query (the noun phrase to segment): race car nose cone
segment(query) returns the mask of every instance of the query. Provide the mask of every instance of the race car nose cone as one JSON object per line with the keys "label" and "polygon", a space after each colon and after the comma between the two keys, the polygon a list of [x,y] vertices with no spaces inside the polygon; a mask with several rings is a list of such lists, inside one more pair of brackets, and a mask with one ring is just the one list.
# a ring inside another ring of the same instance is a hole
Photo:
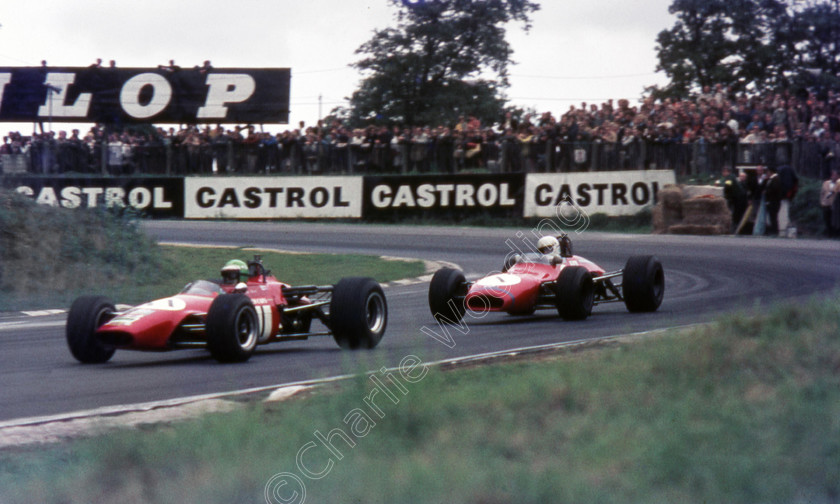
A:
{"label": "race car nose cone", "polygon": [[494,295],[489,295],[482,293],[484,294],[476,294],[466,299],[467,307],[472,310],[477,311],[499,310],[503,308],[505,304],[505,299]]}

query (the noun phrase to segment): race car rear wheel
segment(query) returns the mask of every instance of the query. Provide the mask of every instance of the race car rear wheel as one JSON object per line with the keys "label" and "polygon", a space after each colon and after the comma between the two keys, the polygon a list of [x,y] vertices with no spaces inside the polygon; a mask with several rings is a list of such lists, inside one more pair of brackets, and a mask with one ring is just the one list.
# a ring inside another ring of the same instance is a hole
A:
{"label": "race car rear wheel", "polygon": [[586,268],[579,266],[570,266],[562,269],[555,284],[555,302],[559,315],[565,320],[584,320],[590,315],[594,302],[594,283],[591,275]]}
{"label": "race car rear wheel", "polygon": [[86,364],[107,362],[115,353],[115,349],[106,347],[96,340],[95,335],[96,330],[112,318],[115,311],[115,306],[109,299],[103,296],[81,296],[75,300],[71,307],[67,318],[66,329],[66,339],[72,355],[79,361]]}
{"label": "race car rear wheel", "polygon": [[629,258],[623,271],[622,286],[622,293],[627,309],[631,312],[649,312],[656,311],[662,302],[664,295],[664,271],[662,265],[655,256],[634,256]]}
{"label": "race car rear wheel", "polygon": [[435,272],[430,283],[428,297],[430,310],[434,318],[440,323],[459,323],[466,311],[464,301],[466,281],[462,271],[451,268],[443,268]]}
{"label": "race car rear wheel", "polygon": [[372,349],[379,343],[385,331],[387,324],[387,303],[381,286],[374,279],[365,277],[351,277],[342,279],[334,286],[330,306],[329,320],[334,339],[341,348],[348,349]]}
{"label": "race car rear wheel", "polygon": [[219,362],[243,362],[248,360],[253,353],[256,346],[260,332],[260,326],[258,317],[252,301],[245,294],[237,293],[219,295],[212,303],[207,314],[206,324],[207,346],[212,356]]}

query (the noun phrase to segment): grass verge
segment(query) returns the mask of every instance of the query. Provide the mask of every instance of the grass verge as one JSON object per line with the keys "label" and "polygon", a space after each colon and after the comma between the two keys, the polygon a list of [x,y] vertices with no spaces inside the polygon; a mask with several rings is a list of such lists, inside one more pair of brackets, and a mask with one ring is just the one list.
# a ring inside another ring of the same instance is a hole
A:
{"label": "grass verge", "polygon": [[164,246],[160,247],[169,270],[173,272],[171,276],[150,287],[144,299],[171,295],[179,290],[188,282],[203,278],[217,278],[222,266],[231,259],[251,260],[255,254],[261,255],[265,267],[280,280],[291,285],[319,285],[336,283],[343,276],[366,276],[375,278],[378,282],[386,282],[399,279],[416,277],[425,274],[425,264],[418,260],[392,260],[374,256],[354,254],[315,254],[279,252],[247,248]]}
{"label": "grass verge", "polygon": [[291,498],[294,491],[306,490],[306,502],[616,503],[703,502],[751,503],[838,502],[840,481],[840,297],[781,307],[757,314],[737,313],[703,328],[595,350],[559,353],[552,358],[446,371],[416,368],[408,376],[379,377],[395,396],[373,395],[376,384],[365,376],[335,391],[277,404],[252,404],[233,413],[206,416],[199,421],[161,426],[39,448],[28,448],[0,454],[0,503],[177,502],[226,503],[266,502],[264,491],[269,484],[269,503]]}
{"label": "grass verge", "polygon": [[425,266],[422,261],[410,260],[391,260],[373,256],[346,254],[305,254],[256,251],[247,248],[162,246],[155,245],[160,255],[159,271],[146,277],[138,276],[112,281],[103,281],[98,285],[88,285],[51,292],[43,289],[28,293],[0,299],[0,310],[58,308],[69,305],[75,297],[85,293],[106,295],[119,303],[136,304],[172,295],[178,292],[188,283],[197,279],[218,279],[221,266],[231,259],[250,260],[256,252],[262,255],[265,266],[282,281],[293,285],[312,284],[320,285],[336,283],[342,276],[370,276],[381,282],[417,277],[425,273]]}
{"label": "grass verge", "polygon": [[[76,297],[85,293],[104,294],[121,303],[134,304],[175,294],[187,283],[200,278],[217,278],[222,265],[231,258],[250,259],[254,252],[240,249],[190,248],[160,246],[144,234],[137,224],[137,215],[123,208],[66,209],[37,204],[28,197],[0,189],[0,311],[68,307]],[[364,255],[282,254],[264,252],[264,262],[280,280],[294,285],[335,283],[343,276],[371,276],[382,282],[421,275],[426,271],[421,261],[393,261]]]}

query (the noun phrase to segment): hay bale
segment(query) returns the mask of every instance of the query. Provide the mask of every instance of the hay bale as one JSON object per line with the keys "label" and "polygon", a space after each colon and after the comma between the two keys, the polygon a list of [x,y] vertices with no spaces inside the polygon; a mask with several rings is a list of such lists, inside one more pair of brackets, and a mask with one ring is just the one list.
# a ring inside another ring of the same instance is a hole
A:
{"label": "hay bale", "polygon": [[[683,201],[683,219],[681,224],[691,226],[700,226],[701,228],[712,227],[716,229],[709,234],[729,234],[732,225],[731,214],[724,198],[715,197],[707,197],[703,196]],[[692,234],[698,230],[692,230]]]}
{"label": "hay bale", "polygon": [[656,204],[662,204],[665,209],[679,213],[681,218],[682,212],[683,192],[681,186],[675,185],[667,185],[659,191],[657,195],[658,203]]}
{"label": "hay bale", "polygon": [[703,196],[708,196],[723,197],[723,187],[707,185],[684,185],[682,188],[684,199],[690,199]]}
{"label": "hay bale", "polygon": [[667,233],[669,225],[665,223],[664,213],[663,209],[661,205],[656,205],[652,211],[652,225],[654,234],[662,234]]}
{"label": "hay bale", "polygon": [[669,227],[682,221],[683,216],[682,211],[682,191],[679,186],[673,185],[667,185],[658,192],[657,199],[658,200],[652,212],[652,222],[655,233],[659,234],[666,233]]}

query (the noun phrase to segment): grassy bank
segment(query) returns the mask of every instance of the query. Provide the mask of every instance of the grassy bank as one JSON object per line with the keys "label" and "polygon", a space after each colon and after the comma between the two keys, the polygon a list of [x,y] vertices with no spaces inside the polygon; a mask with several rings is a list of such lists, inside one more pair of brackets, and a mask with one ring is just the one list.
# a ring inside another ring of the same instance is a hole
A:
{"label": "grassy bank", "polygon": [[[199,279],[212,279],[220,277],[220,268],[230,259],[250,260],[256,252],[261,255],[265,266],[282,281],[293,285],[310,284],[318,285],[335,283],[344,276],[370,276],[382,282],[419,276],[425,273],[425,267],[422,261],[387,260],[373,256],[346,254],[308,254],[280,253],[239,248],[191,247],[154,245],[158,257],[157,262],[159,270],[145,277],[143,272],[130,276],[124,275],[117,279],[108,279],[98,283],[52,291],[40,289],[13,296],[0,298],[0,310],[50,308],[69,306],[74,298],[83,293],[103,294],[120,303],[135,304],[172,295],[178,292],[189,282]],[[76,266],[82,276],[95,269],[83,266]]]}
{"label": "grassy bank", "polygon": [[[0,503],[176,502],[227,503],[262,503],[268,482],[275,502],[305,488],[306,502],[613,503],[745,503],[836,502],[840,491],[840,298],[778,307],[763,313],[731,315],[710,326],[647,340],[554,355],[540,360],[445,371],[415,367],[407,379],[397,374],[402,390],[380,373],[398,402],[376,397],[377,412],[364,400],[376,386],[365,377],[340,388],[273,405],[252,404],[233,413],[208,416],[199,421],[118,433],[94,439],[0,453]],[[329,451],[318,435],[329,435],[335,452]]]}
{"label": "grassy bank", "polygon": [[[85,293],[105,294],[121,303],[134,304],[177,293],[186,283],[197,279],[217,278],[222,265],[231,258],[250,259],[255,252],[238,249],[192,248],[160,246],[140,231],[135,215],[124,209],[64,209],[37,204],[29,198],[6,191],[0,191],[0,311],[23,309],[54,308],[69,306],[78,295]],[[292,284],[332,284],[344,276],[371,276],[382,282],[424,274],[425,268],[421,261],[391,261],[364,255],[282,254],[263,252],[264,262],[280,280]]]}

